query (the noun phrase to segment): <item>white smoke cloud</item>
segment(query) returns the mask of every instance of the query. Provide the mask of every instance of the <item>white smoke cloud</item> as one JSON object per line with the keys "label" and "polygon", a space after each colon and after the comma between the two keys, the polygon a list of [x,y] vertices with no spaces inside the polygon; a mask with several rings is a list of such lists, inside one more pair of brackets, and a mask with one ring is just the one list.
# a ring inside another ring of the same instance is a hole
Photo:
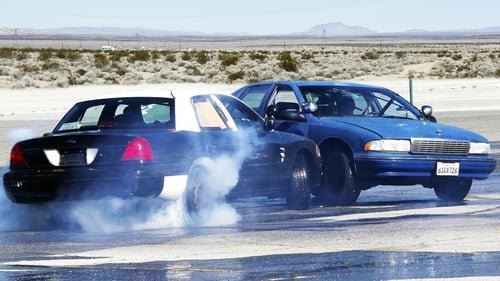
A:
{"label": "white smoke cloud", "polygon": [[[0,192],[0,218],[0,230],[10,230],[25,229],[38,224],[38,218],[32,217],[30,214],[37,211],[35,206],[18,206],[10,201],[3,190],[3,176],[9,166],[9,162],[3,164],[4,168],[1,172],[0,184],[2,189]],[[7,141],[10,148],[19,141],[34,137],[36,133],[35,127],[29,128],[19,128],[11,130],[7,134]],[[10,155],[10,150],[8,152]]]}
{"label": "white smoke cloud", "polygon": [[[225,201],[225,197],[238,182],[239,171],[244,160],[253,150],[249,144],[256,142],[256,132],[251,130],[238,132],[236,147],[241,148],[230,155],[222,155],[212,160],[212,164],[209,170],[210,190],[206,192],[208,204],[196,220],[192,220],[186,211],[184,197],[174,201],[168,201],[157,198],[136,198],[130,199],[108,198],[97,200],[62,202],[52,202],[32,205],[11,203],[6,197],[4,191],[0,192],[0,231],[30,230],[43,229],[76,229],[86,232],[101,232],[108,233],[135,230],[205,226],[217,226],[237,224],[241,218],[236,209]],[[19,140],[33,137],[34,131],[28,128],[22,128],[10,131],[8,137],[12,145]]]}
{"label": "white smoke cloud", "polygon": [[184,216],[182,208],[178,203],[181,201],[171,202],[160,199],[150,198],[137,198],[129,199],[109,198],[107,199],[82,201],[78,202],[71,207],[68,216],[71,222],[76,223],[84,232],[103,232],[107,233],[118,232],[133,230],[156,229],[165,228],[184,227],[186,219]]}
{"label": "white smoke cloud", "polygon": [[207,168],[209,181],[207,185],[210,190],[205,190],[202,194],[204,198],[204,205],[199,215],[193,222],[202,226],[215,226],[236,224],[241,218],[234,207],[224,201],[224,197],[237,185],[239,178],[239,172],[242,167],[244,161],[253,153],[255,146],[259,141],[256,130],[250,129],[237,131],[234,146],[238,148],[230,155],[221,155],[213,160]]}

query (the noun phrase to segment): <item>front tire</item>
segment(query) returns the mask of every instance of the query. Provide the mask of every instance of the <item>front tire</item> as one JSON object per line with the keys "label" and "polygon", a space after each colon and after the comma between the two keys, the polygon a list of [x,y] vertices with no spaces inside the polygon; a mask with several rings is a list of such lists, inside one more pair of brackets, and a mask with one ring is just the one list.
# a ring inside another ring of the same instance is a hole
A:
{"label": "front tire", "polygon": [[434,191],[437,197],[444,201],[463,201],[469,192],[472,185],[472,179],[458,179],[456,180],[452,180],[443,182],[439,182],[439,186],[434,187]]}
{"label": "front tire", "polygon": [[350,159],[344,151],[334,150],[329,153],[325,162],[325,173],[323,176],[323,196],[326,204],[332,206],[340,205],[345,206],[354,204],[360,195],[360,191],[355,184],[355,178]]}
{"label": "front tire", "polygon": [[305,210],[310,208],[311,204],[311,190],[310,171],[305,156],[302,154],[298,154],[293,165],[291,172],[291,177],[287,192],[286,199],[287,205],[289,209],[294,210]]}

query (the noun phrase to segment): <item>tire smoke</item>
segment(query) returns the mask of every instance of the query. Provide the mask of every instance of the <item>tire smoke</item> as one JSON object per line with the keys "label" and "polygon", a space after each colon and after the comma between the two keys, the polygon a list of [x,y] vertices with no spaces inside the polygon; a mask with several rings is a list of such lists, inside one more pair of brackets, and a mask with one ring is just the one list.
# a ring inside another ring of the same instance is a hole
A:
{"label": "tire smoke", "polygon": [[[152,229],[216,226],[221,226],[237,224],[241,218],[235,208],[226,202],[225,197],[238,182],[239,172],[245,159],[252,151],[252,147],[249,143],[256,143],[255,132],[250,130],[236,132],[237,150],[230,154],[225,154],[210,160],[210,164],[206,167],[208,171],[209,189],[205,191],[204,205],[199,215],[195,219],[188,213],[186,209],[184,196],[174,201],[169,201],[158,198],[134,198],[130,199],[110,198],[105,198],[98,200],[51,202],[39,204],[18,204],[10,202],[7,198],[2,188],[0,192],[0,231],[47,230],[53,229],[75,231],[108,233]],[[17,141],[33,137],[33,129],[16,129],[9,133],[9,140],[13,146]],[[6,172],[4,168],[2,175]]]}

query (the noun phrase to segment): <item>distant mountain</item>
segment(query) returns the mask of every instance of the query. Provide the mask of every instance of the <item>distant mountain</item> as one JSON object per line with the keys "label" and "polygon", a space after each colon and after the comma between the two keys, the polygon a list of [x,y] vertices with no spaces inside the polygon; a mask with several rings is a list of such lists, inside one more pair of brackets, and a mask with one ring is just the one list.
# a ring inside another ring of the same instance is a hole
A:
{"label": "distant mountain", "polygon": [[8,27],[4,26],[0,26],[0,36],[23,35],[29,35],[38,34],[40,35],[47,34],[47,30],[37,29],[17,28]]}
{"label": "distant mountain", "polygon": [[496,27],[491,27],[476,29],[469,29],[447,30],[432,30],[434,31],[417,29],[409,30],[403,32],[385,33],[381,33],[381,35],[414,36],[462,36],[485,35],[500,35],[500,26],[494,26]]}
{"label": "distant mountain", "polygon": [[137,28],[104,27],[65,27],[63,28],[57,28],[47,29],[48,32],[52,34],[60,34],[83,35],[103,35],[126,36],[144,36],[148,37],[167,36],[181,36],[186,35],[197,36],[201,36],[206,35],[202,32],[190,31],[174,31],[157,29]]}
{"label": "distant mountain", "polygon": [[[0,36],[33,36],[40,37],[47,36],[51,37],[60,36],[83,36],[90,37],[107,36],[144,37],[168,37],[183,36],[204,37],[243,36],[249,37],[256,36],[248,33],[207,33],[196,31],[178,31],[159,29],[137,28],[103,27],[69,27],[45,29],[38,29],[16,28],[0,26]],[[349,26],[339,22],[334,22],[317,25],[305,31],[286,34],[269,34],[263,36],[300,36],[323,37],[335,37],[339,36],[346,37],[383,36],[458,36],[485,35],[500,35],[500,26],[466,30],[441,30],[437,31],[421,30],[411,30],[399,32],[387,33],[381,33],[365,27],[357,26]]]}
{"label": "distant mountain", "polygon": [[377,33],[377,32],[364,27],[356,26],[349,26],[339,22],[335,22],[333,23],[329,23],[317,25],[306,31],[305,32],[297,33],[297,35],[302,35],[318,37],[325,37],[346,36],[359,36],[372,35]]}

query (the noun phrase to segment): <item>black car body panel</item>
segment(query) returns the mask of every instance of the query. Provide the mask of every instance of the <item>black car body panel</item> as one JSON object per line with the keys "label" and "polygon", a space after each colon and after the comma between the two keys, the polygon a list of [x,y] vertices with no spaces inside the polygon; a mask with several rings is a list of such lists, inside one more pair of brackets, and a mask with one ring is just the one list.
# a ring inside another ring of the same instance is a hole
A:
{"label": "black car body panel", "polygon": [[[237,187],[231,191],[231,197],[259,195],[282,197],[290,177],[292,164],[297,153],[309,155],[312,186],[319,186],[321,160],[315,143],[303,137],[267,129],[262,118],[234,97],[221,95],[201,95],[187,98],[147,97],[124,97],[85,101],[75,104],[51,132],[39,137],[18,142],[12,149],[10,169],[3,176],[4,188],[8,197],[15,202],[27,203],[56,200],[72,200],[112,196],[127,197],[131,196],[156,197],[172,188],[179,189],[179,186],[169,186],[165,178],[187,175],[198,158],[214,159],[222,155],[233,157],[244,150]],[[139,106],[142,117],[130,123],[124,119],[126,108],[133,105]],[[230,115],[237,110],[229,111],[230,106],[239,109],[238,114],[248,114],[240,118]]]}

